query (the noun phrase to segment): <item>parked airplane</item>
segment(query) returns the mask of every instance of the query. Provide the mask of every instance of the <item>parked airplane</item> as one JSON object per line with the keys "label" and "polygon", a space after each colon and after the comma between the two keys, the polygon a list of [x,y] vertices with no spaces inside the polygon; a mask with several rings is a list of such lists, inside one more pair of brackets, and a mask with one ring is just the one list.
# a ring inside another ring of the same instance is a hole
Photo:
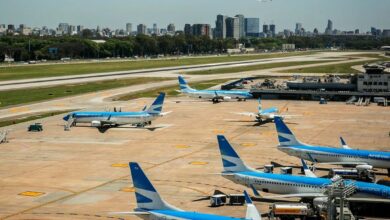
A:
{"label": "parked airplane", "polygon": [[165,93],[160,93],[160,94],[149,108],[144,107],[142,111],[136,112],[120,112],[116,111],[112,112],[73,112],[65,116],[63,120],[67,121],[67,127],[74,126],[78,123],[91,123],[91,126],[99,128],[108,127],[113,127],[127,124],[131,124],[139,127],[143,127],[147,125],[150,125],[152,121],[168,113],[162,113],[162,108],[165,96]]}
{"label": "parked airplane", "polygon": [[364,169],[381,168],[386,168],[390,173],[390,152],[386,152],[366,150],[351,149],[346,143],[342,137],[340,137],[342,148],[336,148],[324,146],[314,146],[303,143],[298,140],[280,117],[275,117],[275,124],[278,134],[279,144],[278,149],[290,155],[316,163],[322,163],[347,166],[356,166],[356,168]]}
{"label": "parked airplane", "polygon": [[214,102],[212,103],[217,103],[221,100],[225,100],[236,99],[239,101],[248,99],[253,98],[252,93],[251,95],[248,91],[230,90],[197,90],[190,87],[187,83],[182,76],[178,76],[179,84],[180,88],[180,92],[187,95],[191,97],[194,97],[202,99],[202,98],[206,99],[211,100]]}
{"label": "parked airplane", "polygon": [[261,217],[255,206],[253,204],[251,199],[245,191],[244,193],[247,205],[247,210],[245,219],[222,216],[217,215],[193,212],[185,211],[175,207],[169,204],[162,199],[157,191],[147,177],[140,166],[134,162],[130,162],[129,165],[131,172],[132,181],[135,188],[135,192],[137,204],[137,208],[132,212],[118,212],[112,214],[131,214],[136,215],[144,219],[151,219],[156,220],[160,219],[164,220],[169,219],[177,219],[200,220],[261,220]]}
{"label": "parked airplane", "polygon": [[[259,97],[258,102],[258,111],[257,113],[247,112],[242,112],[237,114],[253,117],[255,117],[257,121],[257,122],[261,123],[271,121],[273,121],[275,116],[279,116],[278,113],[279,112],[278,108],[274,107],[272,107],[264,109],[263,110],[261,100]],[[280,117],[282,117],[281,115]]]}
{"label": "parked airplane", "polygon": [[[261,172],[247,166],[240,158],[234,149],[228,142],[224,136],[217,135],[224,171],[220,174],[224,177],[234,182],[254,189],[277,194],[284,194],[278,197],[294,197],[309,198],[324,197],[325,188],[332,183],[332,179],[322,178],[317,178],[310,174],[303,176],[281,174],[267,173]],[[356,197],[363,198],[369,197],[390,199],[390,187],[382,185],[357,181],[353,181],[356,187],[356,193],[352,196]],[[353,182],[350,180],[344,180],[348,184]]]}

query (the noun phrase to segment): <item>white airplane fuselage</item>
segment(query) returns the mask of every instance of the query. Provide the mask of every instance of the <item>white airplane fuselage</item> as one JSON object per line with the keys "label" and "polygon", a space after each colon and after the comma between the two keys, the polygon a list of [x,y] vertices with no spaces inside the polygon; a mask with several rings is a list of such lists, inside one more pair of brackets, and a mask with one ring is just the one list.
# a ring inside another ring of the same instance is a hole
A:
{"label": "white airplane fuselage", "polygon": [[182,93],[190,97],[204,99],[212,99],[216,97],[216,94],[221,97],[227,97],[233,99],[247,99],[252,97],[246,92],[238,91],[233,91],[213,90],[199,90],[197,91],[182,91]]}
{"label": "white airplane fuselage", "polygon": [[346,164],[350,163],[351,165],[358,164],[367,164],[377,168],[383,168],[390,169],[390,153],[386,152],[370,151],[364,150],[346,149],[326,147],[314,146],[278,146],[279,150],[286,153],[291,156],[294,156],[299,158],[317,163],[335,163]]}
{"label": "white airplane fuselage", "polygon": [[[253,186],[255,189],[270,193],[281,194],[323,194],[327,185],[331,184],[331,180],[326,178],[321,178],[281,174],[266,173],[250,171],[240,172],[231,173],[224,175],[222,172],[222,176],[236,183],[249,187]],[[357,189],[355,197],[360,197],[381,198],[390,199],[390,187],[373,183],[369,183],[357,181],[353,181]],[[351,182],[351,180],[346,180],[347,182]]]}
{"label": "white airplane fuselage", "polygon": [[138,124],[147,123],[152,121],[155,120],[161,116],[157,114],[149,114],[145,112],[76,112],[71,114],[75,123],[91,123],[94,121],[104,122],[109,121],[111,125],[112,124],[119,125],[134,124]]}

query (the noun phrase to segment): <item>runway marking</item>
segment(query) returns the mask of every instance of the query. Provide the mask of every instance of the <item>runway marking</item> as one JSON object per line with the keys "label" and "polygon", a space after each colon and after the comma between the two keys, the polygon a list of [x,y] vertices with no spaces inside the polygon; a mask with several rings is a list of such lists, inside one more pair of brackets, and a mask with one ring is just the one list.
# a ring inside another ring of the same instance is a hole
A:
{"label": "runway marking", "polygon": [[[51,204],[71,198],[81,194],[103,186],[105,186],[109,184],[125,178],[127,179],[128,177],[128,173],[127,175],[116,178],[108,181],[89,188],[76,192],[73,194],[68,195],[55,199],[51,201],[34,206],[3,217],[3,219],[11,218],[11,217],[25,213],[48,205]],[[206,146],[194,151],[189,153],[172,158],[144,169],[145,171],[153,169],[153,168],[161,166],[177,160],[182,159],[195,154],[203,151],[210,148],[208,147],[210,146]],[[230,137],[230,140],[233,140],[238,137],[246,133],[251,129],[249,127],[248,129],[244,129],[243,128],[241,132],[238,132],[234,135]]]}
{"label": "runway marking", "polygon": [[193,161],[188,164],[195,165],[204,165],[208,164],[208,162],[198,161]]}
{"label": "runway marking", "polygon": [[187,145],[186,145],[176,145],[175,148],[182,149],[186,149],[191,147]]}
{"label": "runway marking", "polygon": [[123,187],[125,188],[121,188],[120,191],[125,192],[135,192],[135,188],[133,187]]}
{"label": "runway marking", "polygon": [[31,197],[37,197],[42,195],[46,193],[43,192],[27,191],[17,194],[19,195]]}
{"label": "runway marking", "polygon": [[121,220],[125,220],[125,219],[120,217],[106,216],[94,214],[90,214],[76,213],[65,213],[59,212],[55,213],[43,212],[41,213],[35,212],[31,213],[27,213],[25,214],[40,215],[63,215],[78,216],[95,217],[101,218],[114,219]]}
{"label": "runway marking", "polygon": [[256,146],[256,143],[250,142],[244,142],[246,143],[241,143],[240,146],[247,147],[251,147]]}
{"label": "runway marking", "polygon": [[226,132],[224,130],[216,129],[213,130],[214,134],[223,134]]}
{"label": "runway marking", "polygon": [[111,167],[127,168],[128,166],[128,164],[122,164],[118,163],[116,164],[112,164]]}

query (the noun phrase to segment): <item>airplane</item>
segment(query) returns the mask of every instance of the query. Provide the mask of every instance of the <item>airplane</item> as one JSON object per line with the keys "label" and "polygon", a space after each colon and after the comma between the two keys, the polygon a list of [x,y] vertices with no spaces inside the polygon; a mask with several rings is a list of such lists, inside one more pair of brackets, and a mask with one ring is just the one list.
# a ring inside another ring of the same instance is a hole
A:
{"label": "airplane", "polygon": [[236,99],[239,101],[246,101],[246,99],[254,98],[252,97],[254,96],[247,91],[231,90],[230,91],[224,90],[197,90],[190,87],[182,76],[178,76],[179,84],[180,88],[180,92],[187,95],[191,97],[195,97],[201,99],[207,99],[213,101],[213,103],[217,103],[221,100],[227,100]]}
{"label": "airplane", "polygon": [[200,220],[261,220],[261,216],[246,191],[244,191],[244,194],[247,206],[247,210],[245,219],[241,218],[236,218],[224,216],[194,212],[186,211],[180,209],[169,204],[161,198],[159,194],[147,177],[140,166],[134,162],[130,162],[129,165],[131,173],[131,176],[135,190],[135,193],[137,205],[133,212],[116,212],[111,214],[130,214],[135,215],[143,219],[150,219],[156,220],[160,219],[164,220],[169,219],[177,219]]}
{"label": "airplane", "polygon": [[273,121],[275,116],[277,116],[284,117],[279,115],[278,114],[279,110],[275,107],[272,107],[264,109],[263,110],[261,100],[259,97],[258,102],[258,112],[256,113],[248,112],[236,113],[238,114],[247,116],[254,117],[256,118],[257,122],[261,123],[271,121]]}
{"label": "airplane", "polygon": [[143,127],[150,124],[154,120],[169,113],[162,113],[162,108],[165,96],[165,93],[160,93],[159,95],[150,107],[146,110],[146,105],[141,111],[137,112],[124,112],[120,111],[106,112],[73,112],[65,116],[63,120],[67,121],[66,127],[76,126],[77,123],[91,123],[91,127],[104,128],[114,127],[122,125],[129,124],[134,125],[138,127]]}
{"label": "airplane", "polygon": [[287,153],[288,155],[293,156],[316,163],[329,164],[347,166],[354,166],[357,168],[361,169],[384,168],[390,173],[390,152],[353,149],[348,146],[342,137],[340,137],[342,148],[337,148],[325,146],[315,146],[306,144],[299,141],[280,117],[275,117],[275,124],[278,135],[279,144],[278,149],[283,152]]}
{"label": "airplane", "polygon": [[[240,158],[234,149],[223,135],[218,135],[217,137],[222,160],[223,168],[221,175],[225,178],[239,184],[249,187],[253,189],[276,194],[283,194],[276,197],[281,198],[293,198],[293,197],[313,199],[322,197],[326,197],[325,192],[328,185],[332,184],[332,179],[316,177],[305,169],[306,176],[291,175],[285,174],[266,173],[258,171],[253,168],[247,166]],[[368,197],[373,198],[390,199],[390,187],[378,184],[349,180],[345,180],[346,184],[354,183],[356,187],[356,191],[352,197],[359,199]]]}

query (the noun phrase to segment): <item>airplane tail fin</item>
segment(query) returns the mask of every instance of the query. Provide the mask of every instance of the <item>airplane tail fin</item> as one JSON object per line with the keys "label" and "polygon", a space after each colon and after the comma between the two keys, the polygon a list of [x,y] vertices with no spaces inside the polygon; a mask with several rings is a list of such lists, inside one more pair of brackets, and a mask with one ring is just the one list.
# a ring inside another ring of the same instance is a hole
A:
{"label": "airplane tail fin", "polygon": [[246,217],[245,219],[257,220],[261,220],[261,216],[257,209],[254,205],[250,197],[246,191],[244,191],[245,200],[246,200],[247,209],[246,213]]}
{"label": "airplane tail fin", "polygon": [[254,169],[249,168],[240,158],[236,152],[223,135],[218,135],[217,137],[220,151],[222,159],[223,167],[225,172],[236,172],[247,171],[251,171]]}
{"label": "airplane tail fin", "polygon": [[145,174],[142,169],[138,164],[139,163],[131,162],[129,164],[132,179],[135,190],[135,194],[136,198],[137,206],[136,210],[142,211],[143,210],[154,210],[158,209],[169,210],[180,210],[177,208],[172,206],[164,201],[154,187]]}
{"label": "airplane tail fin", "polygon": [[258,113],[261,114],[262,112],[262,107],[261,98],[259,98],[258,101]]}
{"label": "airplane tail fin", "polygon": [[153,103],[147,110],[147,113],[152,114],[160,114],[162,112],[162,108],[164,101],[165,97],[165,93],[160,93],[160,94]]}
{"label": "airplane tail fin", "polygon": [[302,145],[307,145],[300,142],[291,131],[284,122],[282,118],[278,116],[275,116],[274,120],[276,128],[278,134],[279,144],[281,146]]}
{"label": "airplane tail fin", "polygon": [[180,74],[178,77],[178,78],[180,89],[180,91],[193,91],[195,90],[191,88],[186,81]]}

